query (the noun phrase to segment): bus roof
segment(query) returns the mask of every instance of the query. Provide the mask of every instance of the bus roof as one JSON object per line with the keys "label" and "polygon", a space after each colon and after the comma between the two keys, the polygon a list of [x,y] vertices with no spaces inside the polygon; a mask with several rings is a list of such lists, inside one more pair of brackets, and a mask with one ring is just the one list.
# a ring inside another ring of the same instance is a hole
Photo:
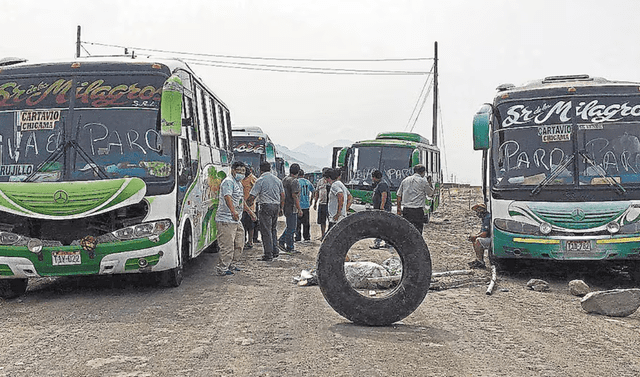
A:
{"label": "bus roof", "polygon": [[497,87],[496,102],[501,99],[530,97],[541,91],[546,91],[550,95],[565,95],[569,93],[583,92],[584,93],[593,91],[596,92],[600,91],[604,88],[616,88],[616,90],[621,92],[632,91],[638,92],[638,88],[640,88],[640,83],[636,82],[610,80],[600,77],[591,77],[588,75],[568,75],[566,76],[549,76],[542,79],[533,80],[518,86],[511,84],[503,84]]}
{"label": "bus roof", "polygon": [[438,150],[437,146],[431,145],[428,139],[416,133],[402,132],[382,132],[377,135],[375,139],[371,140],[364,140],[354,143],[354,146],[373,146],[392,145],[402,147],[409,147],[414,148],[420,144],[433,149]]}
{"label": "bus roof", "polygon": [[[32,62],[17,58],[7,58],[0,60],[0,77],[12,75],[31,74],[50,74],[72,72],[92,72],[96,71],[105,72],[116,72],[120,71],[135,72],[143,72],[156,71],[161,72],[168,76],[178,69],[182,69],[187,71],[202,85],[214,93],[194,71],[187,63],[178,58],[173,58],[146,56],[136,56],[134,57],[121,55],[123,56],[98,56],[82,57],[74,59],[45,61],[36,61]],[[214,96],[224,107],[228,108],[218,96]]]}
{"label": "bus roof", "polygon": [[263,132],[261,128],[256,126],[232,126],[232,135],[235,137],[249,137],[264,138],[268,142],[272,142],[267,134]]}

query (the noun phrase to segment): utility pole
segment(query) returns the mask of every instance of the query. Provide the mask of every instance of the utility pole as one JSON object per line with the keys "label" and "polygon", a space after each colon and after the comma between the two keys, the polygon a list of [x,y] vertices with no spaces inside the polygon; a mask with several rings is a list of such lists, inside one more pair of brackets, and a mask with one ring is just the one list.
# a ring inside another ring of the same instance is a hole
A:
{"label": "utility pole", "polygon": [[79,24],[77,27],[77,33],[76,52],[76,58],[78,58],[80,57],[81,49],[81,27]]}
{"label": "utility pole", "polygon": [[437,145],[437,136],[438,114],[438,43],[436,40],[434,43],[434,65],[433,74],[434,76],[433,81],[434,85],[433,88],[434,92],[433,113],[432,143],[432,145]]}

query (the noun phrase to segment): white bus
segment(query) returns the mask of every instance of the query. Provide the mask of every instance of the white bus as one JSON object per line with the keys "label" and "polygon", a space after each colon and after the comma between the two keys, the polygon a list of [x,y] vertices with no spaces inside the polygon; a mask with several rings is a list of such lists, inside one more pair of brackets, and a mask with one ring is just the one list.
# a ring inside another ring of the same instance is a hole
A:
{"label": "white bus", "polygon": [[186,64],[178,60],[135,59],[123,58],[80,58],[76,61],[34,64],[4,60],[0,70],[0,294],[5,297],[14,297],[25,292],[29,278],[48,276],[138,273],[154,273],[162,284],[178,287],[183,277],[183,265],[216,241],[215,215],[220,181],[228,174],[231,157],[231,123],[229,109],[194,73]]}

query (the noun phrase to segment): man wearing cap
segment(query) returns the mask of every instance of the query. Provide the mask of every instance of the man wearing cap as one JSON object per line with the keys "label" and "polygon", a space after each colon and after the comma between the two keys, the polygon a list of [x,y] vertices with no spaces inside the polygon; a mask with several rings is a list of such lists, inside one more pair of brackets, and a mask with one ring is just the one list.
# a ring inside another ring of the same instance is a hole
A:
{"label": "man wearing cap", "polygon": [[484,250],[487,250],[491,248],[491,215],[484,203],[480,203],[473,206],[472,209],[482,221],[481,229],[478,234],[469,236],[468,240],[472,242],[476,257],[476,260],[468,263],[471,268],[486,268],[484,260]]}

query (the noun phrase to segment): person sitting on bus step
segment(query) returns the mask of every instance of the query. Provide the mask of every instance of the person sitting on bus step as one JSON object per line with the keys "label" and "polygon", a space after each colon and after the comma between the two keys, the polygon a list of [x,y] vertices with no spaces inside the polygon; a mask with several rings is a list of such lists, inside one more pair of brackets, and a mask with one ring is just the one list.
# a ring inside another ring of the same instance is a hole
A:
{"label": "person sitting on bus step", "polygon": [[323,240],[325,235],[328,217],[328,208],[327,210],[328,202],[328,189],[331,186],[327,184],[328,171],[331,169],[325,166],[322,170],[322,177],[318,181],[313,195],[312,202],[315,210],[317,210],[317,222],[320,226],[321,230],[321,236],[318,240]]}
{"label": "person sitting on bus step", "polygon": [[[376,169],[371,173],[372,180],[375,185],[374,193],[372,199],[373,208],[379,210],[383,210],[389,212],[391,211],[391,198],[389,186],[386,182],[382,181],[383,173]],[[385,246],[381,246],[382,239],[376,238],[373,245],[369,247],[374,249],[387,248],[391,246],[385,242]]]}
{"label": "person sitting on bus step", "polygon": [[434,192],[425,177],[426,168],[423,164],[418,164],[413,167],[414,174],[405,178],[401,183],[397,191],[397,214],[402,216],[415,226],[418,231],[422,234],[425,221],[425,215],[424,210],[427,198],[432,196]]}
{"label": "person sitting on bus step", "polygon": [[300,186],[298,180],[298,173],[300,169],[299,164],[295,163],[290,165],[289,172],[290,174],[282,180],[282,182],[285,192],[285,199],[284,214],[286,222],[286,228],[278,240],[278,245],[283,252],[290,253],[299,253],[294,247],[294,237],[297,226],[298,215],[302,213],[302,210],[300,206]]}
{"label": "person sitting on bus step", "polygon": [[220,183],[219,202],[215,218],[217,230],[217,237],[219,248],[219,258],[216,267],[216,273],[222,276],[233,275],[235,271],[240,271],[240,269],[232,264],[233,261],[237,262],[243,250],[244,244],[244,229],[240,220],[242,215],[243,207],[243,191],[241,181],[245,175],[245,166],[243,162],[235,161],[231,167],[231,173]]}
{"label": "person sitting on bus step", "polygon": [[265,254],[258,260],[268,262],[279,256],[279,252],[277,244],[277,225],[279,213],[282,212],[284,206],[285,194],[282,183],[278,177],[271,172],[271,164],[265,161],[260,164],[260,176],[257,180],[247,200],[248,204],[252,205],[256,199],[259,207],[258,219],[264,253]]}
{"label": "person sitting on bus step", "polygon": [[328,215],[329,221],[328,230],[332,228],[336,223],[346,217],[349,209],[353,201],[353,198],[351,194],[344,184],[340,181],[341,175],[341,171],[338,169],[329,169],[328,174],[327,183],[331,185],[328,194]]}
{"label": "person sitting on bus step", "polygon": [[307,243],[311,241],[309,216],[310,200],[311,195],[314,190],[313,184],[308,179],[304,178],[305,173],[303,169],[300,169],[298,175],[298,180],[300,187],[300,206],[302,210],[302,214],[300,214],[298,218],[295,236],[295,241],[300,241],[304,238],[304,242]]}
{"label": "person sitting on bus step", "polygon": [[477,259],[468,263],[471,268],[486,268],[484,260],[484,251],[491,248],[491,215],[484,203],[474,204],[472,209],[480,219],[482,219],[481,231],[475,235],[469,235],[468,240],[472,242],[474,251]]}
{"label": "person sitting on bus step", "polygon": [[257,179],[253,174],[250,164],[246,168],[245,176],[241,183],[243,187],[244,197],[244,206],[242,216],[242,224],[245,231],[246,237],[245,249],[250,249],[253,247],[254,233],[258,231],[256,224],[257,224],[256,206],[253,202],[251,207],[247,204],[247,200],[250,194],[251,189],[253,188]]}

